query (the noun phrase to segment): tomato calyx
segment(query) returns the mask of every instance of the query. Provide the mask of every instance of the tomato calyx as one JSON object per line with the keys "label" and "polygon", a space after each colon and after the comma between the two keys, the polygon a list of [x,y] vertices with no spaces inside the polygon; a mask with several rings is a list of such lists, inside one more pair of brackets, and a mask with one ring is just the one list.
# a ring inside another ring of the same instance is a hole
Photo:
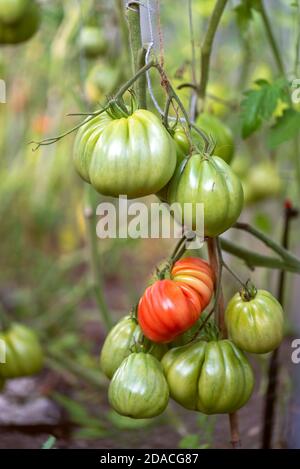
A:
{"label": "tomato calyx", "polygon": [[240,295],[243,301],[247,302],[253,300],[256,296],[257,292],[257,288],[254,285],[249,279],[241,290],[240,293]]}
{"label": "tomato calyx", "polygon": [[154,346],[154,343],[146,337],[144,335],[140,329],[134,336],[133,341],[135,342],[131,345],[130,349],[130,353],[151,353],[152,350]]}
{"label": "tomato calyx", "polygon": [[123,98],[115,99],[110,100],[108,104],[108,108],[106,111],[109,116],[113,119],[127,118],[131,115],[138,109],[136,97],[134,92],[131,88],[127,91],[130,93],[130,106],[127,106],[124,101]]}

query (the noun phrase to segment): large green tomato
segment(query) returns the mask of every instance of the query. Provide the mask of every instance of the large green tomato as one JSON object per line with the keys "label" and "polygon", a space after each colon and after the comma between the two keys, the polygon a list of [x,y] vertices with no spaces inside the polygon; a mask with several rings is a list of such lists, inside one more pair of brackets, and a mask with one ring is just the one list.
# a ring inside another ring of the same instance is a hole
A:
{"label": "large green tomato", "polygon": [[24,14],[16,23],[12,24],[5,24],[0,19],[0,44],[17,44],[26,41],[32,37],[37,31],[39,27],[41,19],[40,9],[38,5],[35,1],[31,1],[28,5]]}
{"label": "large green tomato", "polygon": [[161,362],[166,376],[170,391],[170,396],[177,402],[187,409],[196,410],[206,414],[231,413],[243,406],[251,396],[254,384],[254,379],[251,367],[245,355],[229,340],[223,340],[207,342],[200,340],[191,344],[171,349],[163,358]]}
{"label": "large green tomato", "polygon": [[[232,132],[230,128],[223,123],[220,119],[213,115],[206,113],[202,113],[197,117],[196,123],[199,128],[203,130],[215,140],[216,144],[214,151],[215,155],[221,158],[229,164],[233,158],[234,152],[234,141]],[[203,145],[203,141],[198,134],[193,133],[196,140],[198,144]]]}
{"label": "large green tomato", "polygon": [[74,146],[73,159],[75,167],[78,173],[86,182],[91,183],[90,179],[89,172],[91,161],[94,149],[99,137],[104,129],[112,120],[107,113],[103,113],[91,120],[87,119],[87,121],[79,130],[76,137]]}
{"label": "large green tomato", "polygon": [[0,0],[0,19],[3,23],[12,24],[19,21],[24,14],[30,2],[29,0]]}
{"label": "large green tomato", "polygon": [[86,26],[80,31],[79,41],[79,45],[81,49],[87,57],[96,57],[106,51],[107,47],[107,43],[103,36],[102,31],[98,27],[94,26]]}
{"label": "large green tomato", "polygon": [[251,353],[267,353],[277,348],[281,342],[283,337],[283,312],[280,303],[268,292],[264,290],[258,290],[254,297],[248,299],[242,294],[236,293],[230,301],[226,309],[225,316],[226,323],[229,335],[233,342],[242,349]]}
{"label": "large green tomato", "polygon": [[[141,331],[137,321],[128,315],[123,318],[112,328],[107,337],[102,348],[100,356],[100,366],[105,375],[110,379],[126,357],[132,353],[132,347],[139,342],[142,337]],[[153,343],[149,352],[159,360],[161,359],[168,349],[166,345]]]}
{"label": "large green tomato", "polygon": [[137,419],[154,417],[162,413],[165,409],[168,403],[169,397],[169,390],[160,362],[152,355],[144,353],[131,353],[122,363],[115,373],[110,383],[108,394],[110,404],[119,414]]}
{"label": "large green tomato", "polygon": [[0,363],[0,377],[5,378],[14,378],[24,376],[32,375],[39,372],[42,368],[44,359],[43,352],[39,341],[35,333],[30,329],[20,324],[15,323],[7,330],[0,333],[0,341],[2,340],[5,345],[5,363]]}
{"label": "large green tomato", "polygon": [[[197,222],[197,203],[204,203],[204,235],[210,237],[215,237],[227,230],[236,221],[240,214],[243,206],[243,190],[240,182],[238,178],[233,172],[228,164],[222,159],[216,156],[209,157],[199,154],[195,154],[183,161],[181,165],[176,171],[170,183],[168,194],[168,204],[178,203],[180,204],[182,215],[185,212],[184,224],[191,229],[195,231]],[[189,214],[184,209],[184,204],[191,202],[193,210]],[[182,223],[181,213],[177,214],[175,209],[175,218]]]}
{"label": "large green tomato", "polygon": [[88,122],[80,128],[75,141],[74,160],[77,171],[87,181],[101,194],[116,197],[120,195],[125,195],[129,198],[142,197],[157,192],[166,185],[174,173],[176,162],[176,148],[172,138],[156,116],[152,112],[145,110],[137,110],[131,115],[113,119],[104,114]]}

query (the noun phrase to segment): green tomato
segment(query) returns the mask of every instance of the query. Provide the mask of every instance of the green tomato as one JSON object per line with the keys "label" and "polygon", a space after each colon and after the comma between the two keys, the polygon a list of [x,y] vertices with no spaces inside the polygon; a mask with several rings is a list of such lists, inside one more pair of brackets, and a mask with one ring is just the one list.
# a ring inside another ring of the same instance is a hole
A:
{"label": "green tomato", "polygon": [[176,162],[176,148],[172,138],[156,116],[152,112],[145,110],[137,110],[131,115],[113,119],[108,117],[105,113],[85,124],[79,131],[75,140],[74,160],[76,168],[80,175],[96,189],[101,194],[116,197],[126,194],[128,198],[142,197],[157,192],[166,185],[174,173]]}
{"label": "green tomato", "polygon": [[111,405],[119,414],[130,417],[139,419],[155,417],[163,412],[167,406],[169,398],[169,389],[160,363],[154,356],[144,353],[131,353],[122,363],[115,373],[110,383],[108,394],[109,401]]}
{"label": "green tomato", "polygon": [[[204,235],[210,237],[215,237],[227,230],[236,221],[240,214],[243,207],[243,191],[242,186],[238,178],[233,172],[228,164],[222,159],[216,156],[208,157],[198,154],[194,154],[190,158],[186,159],[176,171],[170,183],[168,194],[168,204],[179,203],[183,215],[184,213],[184,203],[191,203],[193,208],[191,213],[185,213],[184,222],[188,228],[195,230],[197,219],[197,203],[204,203]],[[180,213],[178,214],[175,209],[175,217],[179,222],[183,221]]]}
{"label": "green tomato", "polygon": [[41,19],[40,8],[36,2],[32,1],[28,5],[24,14],[19,21],[11,25],[2,23],[0,19],[0,44],[16,44],[24,42],[31,38],[37,31],[39,27]]}
{"label": "green tomato", "polygon": [[27,8],[28,8],[29,0],[0,0],[0,21],[7,24],[12,24],[19,21],[24,14]]}
{"label": "green tomato", "polygon": [[0,363],[0,376],[3,378],[14,378],[24,376],[32,375],[39,372],[42,368],[44,359],[43,352],[39,341],[35,333],[30,329],[20,324],[13,323],[8,330],[0,333],[0,341],[2,340],[5,345],[5,363]]}
{"label": "green tomato", "polygon": [[100,55],[106,51],[107,47],[107,43],[104,37],[102,31],[98,27],[94,26],[85,26],[80,33],[79,40],[79,44],[80,48],[84,53],[88,57],[92,57],[90,58],[96,57]]}
{"label": "green tomato", "polygon": [[[173,139],[175,143],[176,147],[176,155],[177,159],[176,168],[177,169],[185,158],[186,158],[190,151],[190,143],[186,133],[182,127],[177,127],[173,132]],[[168,190],[169,188],[169,183],[156,194],[163,203],[167,201]]]}
{"label": "green tomato", "polygon": [[247,186],[247,199],[246,199],[248,203],[253,203],[270,198],[275,198],[281,195],[283,185],[282,180],[279,174],[275,165],[267,161],[268,162],[263,162],[253,166],[249,171],[247,176],[245,178],[245,183]]}
{"label": "green tomato", "polygon": [[[140,328],[136,320],[128,315],[123,318],[112,328],[107,337],[102,348],[100,356],[100,366],[105,375],[110,379],[126,357],[130,355],[132,352],[131,348],[141,339],[142,335]],[[151,354],[159,360],[161,359],[168,349],[166,345],[153,343],[151,349]]]}
{"label": "green tomato", "polygon": [[93,103],[97,103],[103,101],[106,97],[114,92],[118,84],[120,77],[120,72],[117,67],[113,67],[108,64],[104,63],[97,63],[90,71],[87,78],[85,85],[85,91],[89,101]]}
{"label": "green tomato", "polygon": [[87,119],[87,121],[79,130],[76,137],[74,146],[73,159],[75,167],[78,173],[86,182],[90,183],[90,179],[89,172],[91,161],[92,155],[96,144],[101,134],[104,129],[112,120],[107,113],[103,113],[91,120]]}
{"label": "green tomato", "polygon": [[170,396],[178,403],[187,409],[199,411],[205,414],[231,413],[243,406],[249,399],[252,393],[254,385],[254,379],[252,369],[245,355],[229,340],[223,340],[207,342],[200,340],[191,344],[171,349],[163,358],[161,362],[166,376],[170,391]]}
{"label": "green tomato", "polygon": [[[216,146],[213,153],[221,158],[229,164],[233,158],[234,152],[234,142],[233,135],[231,129],[224,124],[220,119],[213,115],[207,113],[203,113],[198,116],[196,122],[197,126],[208,134],[212,136],[216,143]],[[203,146],[203,142],[200,136],[193,131],[194,138],[199,145]]]}
{"label": "green tomato", "polygon": [[268,292],[264,290],[258,290],[256,294],[252,299],[248,300],[239,293],[236,293],[230,301],[226,309],[225,315],[225,319],[229,335],[233,342],[239,347],[247,352],[260,354],[269,352],[277,348],[281,342],[283,337],[283,313],[282,308],[278,301]]}

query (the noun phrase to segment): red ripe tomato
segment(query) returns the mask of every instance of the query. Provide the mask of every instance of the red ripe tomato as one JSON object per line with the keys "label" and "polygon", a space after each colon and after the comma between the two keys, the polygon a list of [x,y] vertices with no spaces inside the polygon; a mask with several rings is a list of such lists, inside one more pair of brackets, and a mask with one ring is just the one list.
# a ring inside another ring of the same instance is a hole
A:
{"label": "red ripe tomato", "polygon": [[176,281],[181,281],[193,288],[199,293],[201,300],[201,308],[202,310],[207,306],[210,301],[214,287],[213,277],[213,273],[211,268],[209,264],[205,261],[199,258],[194,258],[188,257],[180,260],[175,263],[172,269],[171,274],[172,279]]}
{"label": "red ripe tomato", "polygon": [[166,343],[172,341],[176,337],[191,327],[198,319],[201,313],[210,301],[213,291],[213,274],[208,264],[200,259],[187,258],[180,261],[176,262],[171,271],[171,279],[159,280],[147,288],[139,303],[138,310],[138,320],[144,335],[154,342],[159,342]]}

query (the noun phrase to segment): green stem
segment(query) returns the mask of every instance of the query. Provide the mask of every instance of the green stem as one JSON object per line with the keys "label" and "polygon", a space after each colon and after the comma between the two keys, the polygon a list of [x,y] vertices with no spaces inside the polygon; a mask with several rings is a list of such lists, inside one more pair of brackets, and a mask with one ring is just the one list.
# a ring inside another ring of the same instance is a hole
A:
{"label": "green stem", "polygon": [[209,70],[212,47],[215,35],[221,18],[227,2],[227,0],[217,0],[211,17],[209,23],[208,27],[201,49],[201,76],[199,90],[199,96],[202,102],[202,107],[205,98],[207,85],[209,77]]}
{"label": "green stem", "polygon": [[[146,75],[144,72],[139,79],[137,83],[137,100],[139,104],[139,108],[143,109],[147,109],[147,97],[146,90],[147,88]],[[139,70],[142,69],[145,64],[146,49],[142,48],[139,52],[138,57]]]}
{"label": "green stem", "polygon": [[[127,17],[129,32],[129,41],[132,59],[132,67],[134,76],[138,71],[145,63],[145,51],[143,50],[141,37],[140,16],[140,6],[138,2],[133,1],[128,3],[127,13]],[[146,79],[144,74],[140,79],[136,80],[134,89],[136,94],[139,107],[146,108]]]}
{"label": "green stem", "polygon": [[268,18],[266,10],[264,5],[263,0],[259,0],[259,11],[261,15],[269,42],[279,73],[284,76],[285,72],[283,63],[279,49],[273,33],[271,25]]}
{"label": "green stem", "polygon": [[87,199],[87,204],[85,208],[85,214],[87,222],[89,251],[90,255],[90,260],[92,279],[92,286],[96,300],[98,305],[102,320],[107,330],[111,328],[113,324],[103,293],[103,283],[102,272],[100,266],[100,259],[97,242],[98,240],[96,232],[95,205],[93,200],[94,190],[90,185],[86,185]]}
{"label": "green stem", "polygon": [[256,267],[263,267],[273,269],[282,269],[287,271],[296,273],[300,273],[300,259],[295,262],[291,263],[275,257],[267,256],[261,254],[255,253],[247,249],[237,245],[225,239],[221,239],[221,246],[224,251],[237,257],[244,260],[246,264],[250,269],[254,269]]}
{"label": "green stem", "polygon": [[264,243],[268,247],[278,254],[282,259],[289,263],[299,264],[300,260],[281,245],[274,241],[262,232],[259,230],[246,223],[236,223],[231,227],[238,229],[243,230],[249,233]]}

